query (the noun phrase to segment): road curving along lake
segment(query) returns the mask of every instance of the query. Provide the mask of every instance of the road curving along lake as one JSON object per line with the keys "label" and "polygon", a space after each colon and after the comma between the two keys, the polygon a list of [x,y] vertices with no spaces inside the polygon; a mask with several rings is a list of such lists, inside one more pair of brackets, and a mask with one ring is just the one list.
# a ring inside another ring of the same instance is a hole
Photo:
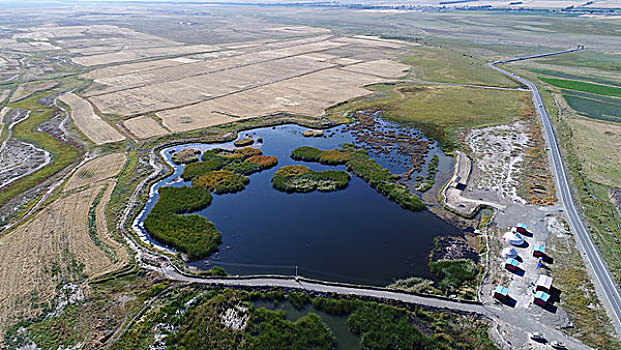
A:
{"label": "road curving along lake", "polygon": [[[347,125],[339,126],[325,131],[322,136],[308,137],[302,136],[306,128],[295,125],[287,125],[256,129],[240,133],[238,139],[251,138],[256,142],[251,146],[261,150],[265,156],[277,156],[278,164],[273,167],[247,176],[250,180],[241,191],[235,193],[213,194],[211,204],[201,210],[194,212],[213,222],[222,235],[222,241],[217,252],[202,260],[190,262],[192,266],[205,270],[218,265],[232,275],[269,274],[293,275],[297,273],[306,277],[341,282],[374,285],[386,285],[397,279],[413,276],[432,278],[427,263],[434,237],[442,235],[460,235],[458,229],[426,210],[415,212],[405,209],[381,194],[359,177],[352,175],[346,188],[330,192],[288,193],[277,190],[270,184],[274,173],[283,166],[302,165],[314,171],[336,170],[347,171],[346,165],[326,165],[318,163],[293,160],[290,155],[296,147],[311,146],[324,150],[340,148],[348,142],[368,149],[369,157],[394,174],[408,173],[410,180],[401,180],[413,193],[418,181],[427,175],[429,161],[437,154],[439,172],[450,173],[452,166],[452,158],[445,156],[434,142],[428,140],[416,131],[383,121],[376,123],[374,128],[375,142],[368,134]],[[236,150],[233,142],[218,144],[186,144],[163,149],[160,153],[174,169],[173,174],[154,184],[147,204],[134,223],[134,228],[152,243],[157,244],[144,229],[143,221],[158,200],[158,189],[163,186],[191,186],[191,182],[180,178],[185,166],[175,164],[171,161],[173,154],[184,149],[198,149],[202,153],[217,148]],[[413,172],[411,163],[415,158],[418,163]]]}

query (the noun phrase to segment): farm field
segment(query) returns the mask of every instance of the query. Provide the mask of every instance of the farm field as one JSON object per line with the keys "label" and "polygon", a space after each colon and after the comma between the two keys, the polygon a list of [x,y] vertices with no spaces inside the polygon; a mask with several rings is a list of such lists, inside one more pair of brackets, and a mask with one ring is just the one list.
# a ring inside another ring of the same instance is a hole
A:
{"label": "farm field", "polygon": [[589,83],[581,81],[568,80],[564,79],[559,79],[547,78],[539,77],[539,79],[549,84],[560,88],[565,89],[580,91],[601,95],[604,95],[617,97],[621,97],[621,88],[612,86],[597,84]]}
{"label": "farm field", "polygon": [[98,145],[108,143],[121,141],[126,138],[122,135],[95,113],[92,106],[87,101],[72,93],[66,93],[60,97],[60,100],[70,106],[71,111],[70,115],[77,127],[90,139]]}
{"label": "farm field", "polygon": [[7,326],[24,317],[34,317],[46,309],[56,309],[57,288],[64,288],[71,283],[79,283],[85,278],[98,276],[123,266],[128,260],[127,252],[120,244],[110,238],[107,231],[103,210],[115,185],[114,177],[118,174],[126,158],[123,154],[113,154],[95,159],[78,170],[69,181],[68,185],[57,199],[27,222],[16,229],[0,238],[0,257],[4,263],[0,267],[0,338],[4,335]]}
{"label": "farm field", "polygon": [[[132,63],[121,71],[128,73],[118,75],[108,68],[83,75],[94,79],[95,83],[87,93],[88,98],[105,114],[132,116],[154,113],[161,120],[164,127],[175,132],[186,131],[230,122],[243,118],[249,118],[284,113],[320,116],[330,106],[369,92],[363,86],[404,77],[409,66],[385,58],[386,54],[395,58],[407,49],[407,45],[390,40],[364,37],[345,38],[322,35],[317,37],[233,46],[227,47],[227,56],[207,59],[202,56],[188,56],[186,63],[170,65],[163,63],[153,66]],[[140,119],[124,121],[124,125],[133,134],[140,138],[164,135],[166,129],[158,127],[146,117]],[[150,131],[139,130],[148,122]],[[173,95],[167,93],[173,90],[179,92]]]}

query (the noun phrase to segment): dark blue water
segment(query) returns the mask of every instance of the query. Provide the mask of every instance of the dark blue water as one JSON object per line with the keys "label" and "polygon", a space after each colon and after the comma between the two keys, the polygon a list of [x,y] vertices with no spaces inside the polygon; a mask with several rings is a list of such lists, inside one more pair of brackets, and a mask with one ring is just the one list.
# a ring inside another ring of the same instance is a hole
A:
{"label": "dark blue water", "polygon": [[[204,261],[191,263],[197,267],[206,269],[212,266],[221,266],[230,274],[259,274],[268,273],[294,275],[297,264],[299,274],[308,277],[336,281],[377,285],[386,285],[396,279],[413,276],[431,277],[427,264],[434,236],[458,234],[459,230],[428,211],[415,213],[404,209],[378,193],[362,180],[354,176],[346,190],[326,193],[287,194],[273,189],[270,180],[274,172],[283,165],[302,164],[315,170],[336,169],[345,170],[345,166],[332,167],[319,164],[293,161],[289,155],[298,146],[307,145],[325,149],[335,148],[354,140],[349,132],[341,132],[343,127],[336,128],[323,138],[305,138],[300,134],[304,129],[293,124],[243,133],[240,137],[251,136],[263,138],[263,143],[253,146],[261,148],[264,154],[278,156],[279,163],[276,167],[250,176],[251,181],[244,191],[234,194],[214,195],[212,205],[198,213],[213,222],[222,233],[223,242],[218,252]],[[404,157],[394,154],[377,156],[376,160],[394,173],[405,172]],[[436,147],[429,152],[428,159],[437,153],[440,157],[440,171],[451,169],[451,159],[443,155]],[[187,183],[175,181],[182,169],[180,165],[171,177],[163,180],[160,184],[179,186]],[[229,143],[202,147],[233,147]],[[148,211],[156,201],[156,196],[147,205]],[[197,145],[183,145],[173,149],[193,147]],[[164,155],[169,158],[169,150],[165,150]]]}

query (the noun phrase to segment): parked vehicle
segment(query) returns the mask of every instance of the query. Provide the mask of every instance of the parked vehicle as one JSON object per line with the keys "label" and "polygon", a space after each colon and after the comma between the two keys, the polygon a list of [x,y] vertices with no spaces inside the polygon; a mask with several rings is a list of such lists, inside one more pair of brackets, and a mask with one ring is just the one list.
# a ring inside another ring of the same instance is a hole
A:
{"label": "parked vehicle", "polygon": [[539,332],[530,332],[529,335],[530,339],[537,341],[540,341],[545,340],[544,336],[545,335]]}
{"label": "parked vehicle", "polygon": [[560,342],[556,341],[552,341],[550,345],[555,349],[567,349],[565,343]]}

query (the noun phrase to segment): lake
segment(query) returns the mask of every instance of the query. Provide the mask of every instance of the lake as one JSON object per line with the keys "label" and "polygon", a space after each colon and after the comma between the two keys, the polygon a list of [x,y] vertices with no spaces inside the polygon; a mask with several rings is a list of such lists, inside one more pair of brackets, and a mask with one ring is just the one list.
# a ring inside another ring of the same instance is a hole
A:
{"label": "lake", "polygon": [[[350,127],[340,126],[326,131],[325,136],[306,138],[301,134],[306,128],[293,125],[285,125],[241,132],[239,138],[247,137],[262,138],[263,142],[251,146],[261,149],[265,155],[278,156],[278,166],[249,176],[250,182],[243,191],[233,194],[214,195],[211,205],[198,213],[214,223],[223,236],[220,250],[205,260],[189,264],[202,269],[220,265],[231,275],[268,274],[295,275],[297,266],[298,274],[306,277],[341,282],[374,285],[387,285],[396,279],[413,276],[432,278],[427,264],[434,237],[442,235],[460,235],[459,230],[428,211],[414,212],[403,209],[377,192],[361,179],[352,176],[349,186],[343,190],[325,193],[288,194],[273,189],[270,180],[275,171],[285,165],[303,164],[314,170],[345,170],[345,166],[327,166],[319,164],[295,161],[290,158],[291,151],[300,146],[312,146],[322,149],[338,148],[344,143],[355,143],[362,146],[369,141],[360,141]],[[395,173],[403,173],[407,170],[409,156],[401,154],[398,147],[386,147],[386,152],[368,153],[380,164]],[[157,200],[157,189],[161,186],[181,186],[190,184],[179,179],[183,166],[174,165],[175,172],[155,185],[145,209],[137,219],[140,224]],[[163,149],[162,154],[169,163],[173,152],[185,148],[197,148],[203,150],[219,147],[233,149],[233,142],[219,144],[190,144]],[[451,172],[453,159],[443,155],[436,144],[431,144],[424,159],[439,155],[439,172]],[[405,131],[417,139],[426,140],[414,130],[410,130],[382,121],[375,127],[378,132]],[[414,172],[408,184],[413,189],[417,175],[426,175],[426,163],[420,171]]]}

